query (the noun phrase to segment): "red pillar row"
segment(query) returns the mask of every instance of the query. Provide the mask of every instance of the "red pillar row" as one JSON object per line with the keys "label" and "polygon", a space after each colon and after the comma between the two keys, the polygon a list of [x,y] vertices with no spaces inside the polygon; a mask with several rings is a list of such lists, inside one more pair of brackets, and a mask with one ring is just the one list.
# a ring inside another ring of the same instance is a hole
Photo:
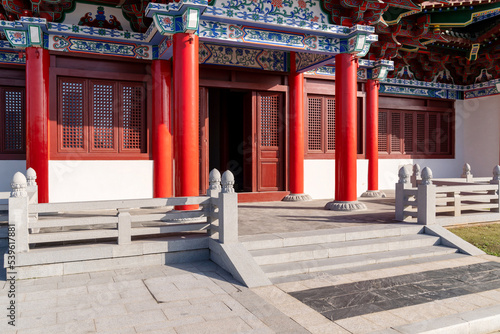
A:
{"label": "red pillar row", "polygon": [[336,151],[335,167],[336,175],[336,186],[335,201],[357,201],[357,171],[357,69],[358,65],[357,58],[350,54],[338,54],[335,58],[335,84],[336,106],[336,129],[335,133]]}
{"label": "red pillar row", "polygon": [[152,131],[153,141],[152,149],[154,166],[153,169],[153,197],[158,198],[173,197],[173,169],[172,138],[171,115],[170,109],[171,105],[170,98],[172,75],[171,61],[163,60],[153,60],[152,65],[152,72],[153,88],[152,92],[153,102],[153,127]]}
{"label": "red pillar row", "polygon": [[304,194],[304,105],[304,77],[303,73],[297,73],[296,68],[296,56],[295,52],[290,52],[289,94],[289,172],[289,189],[291,193],[282,200],[287,201],[296,201],[311,200],[310,196]]}
{"label": "red pillar row", "polygon": [[[199,196],[199,190],[199,75],[199,47],[198,36],[194,34],[182,33],[176,33],[173,38],[173,88],[174,126],[175,149],[174,147],[175,163],[175,196],[179,197],[188,196]],[[183,206],[176,209],[197,209],[197,205]]]}
{"label": "red pillar row", "polygon": [[338,211],[346,211],[363,210],[367,208],[363,203],[357,202],[357,76],[358,60],[354,55],[348,54],[338,54],[335,58],[335,94],[336,98],[335,121],[335,201],[327,203],[326,209]]}
{"label": "red pillar row", "polygon": [[366,156],[368,160],[368,191],[378,191],[378,121],[379,103],[378,94],[379,84],[377,80],[367,80],[365,87],[366,87]]}
{"label": "red pillar row", "polygon": [[50,62],[48,50],[38,47],[28,47],[26,50],[26,135],[26,167],[34,169],[37,173],[38,193],[38,201],[46,204],[49,200],[49,162],[49,131],[48,127],[49,113],[49,68]]}

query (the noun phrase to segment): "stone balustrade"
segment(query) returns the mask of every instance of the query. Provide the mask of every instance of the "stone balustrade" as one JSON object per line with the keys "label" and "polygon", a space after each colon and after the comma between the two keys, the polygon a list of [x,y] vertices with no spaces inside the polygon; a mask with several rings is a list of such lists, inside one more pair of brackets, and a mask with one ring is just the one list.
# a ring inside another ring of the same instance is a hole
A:
{"label": "stone balustrade", "polygon": [[396,196],[395,219],[401,221],[415,221],[421,224],[428,225],[432,224],[449,225],[500,220],[499,204],[500,192],[500,166],[496,166],[493,171],[493,178],[473,178],[470,165],[465,163],[463,170],[462,178],[452,179],[433,179],[432,172],[428,166],[420,170],[420,166],[413,165],[413,176],[408,167],[401,167],[399,171],[399,180],[396,186]]}
{"label": "stone balustrade", "polygon": [[[15,228],[15,243],[17,252],[28,252],[34,244],[63,243],[77,241],[81,243],[92,243],[114,239],[118,245],[126,245],[142,237],[195,231],[208,233],[211,238],[221,243],[238,242],[238,218],[237,195],[234,191],[234,175],[228,170],[221,176],[215,168],[210,174],[210,185],[206,196],[104,201],[73,202],[69,203],[37,203],[36,172],[32,169],[28,169],[26,178],[21,172],[17,172],[12,179],[8,206],[9,226]],[[182,206],[185,205],[199,205],[199,209],[182,211],[171,210],[171,206]]]}

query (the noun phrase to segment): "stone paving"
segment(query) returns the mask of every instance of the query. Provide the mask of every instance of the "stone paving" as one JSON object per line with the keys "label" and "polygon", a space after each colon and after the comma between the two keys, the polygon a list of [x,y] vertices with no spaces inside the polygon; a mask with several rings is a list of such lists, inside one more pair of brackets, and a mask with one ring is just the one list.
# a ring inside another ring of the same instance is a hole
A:
{"label": "stone paving", "polygon": [[360,198],[359,200],[367,205],[367,210],[356,212],[336,212],[324,209],[326,203],[332,200],[326,200],[328,199],[303,202],[277,202],[239,203],[239,235],[246,235],[313,230],[352,226],[360,226],[368,224],[380,224],[394,222],[394,210],[395,202],[393,190],[383,190],[387,194],[387,198]]}

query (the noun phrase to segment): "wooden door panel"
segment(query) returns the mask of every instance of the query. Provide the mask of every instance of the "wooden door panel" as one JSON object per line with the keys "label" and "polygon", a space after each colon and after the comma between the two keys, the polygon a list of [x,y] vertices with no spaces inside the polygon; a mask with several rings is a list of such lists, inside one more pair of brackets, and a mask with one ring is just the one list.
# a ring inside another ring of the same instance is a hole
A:
{"label": "wooden door panel", "polygon": [[257,177],[257,191],[276,191],[283,190],[284,180],[283,160],[284,154],[284,131],[283,108],[283,98],[282,93],[276,92],[262,92],[257,94]]}
{"label": "wooden door panel", "polygon": [[208,89],[204,87],[200,87],[199,92],[199,176],[200,194],[206,194],[209,184],[209,140],[208,142],[209,135],[208,131],[209,127],[208,112]]}

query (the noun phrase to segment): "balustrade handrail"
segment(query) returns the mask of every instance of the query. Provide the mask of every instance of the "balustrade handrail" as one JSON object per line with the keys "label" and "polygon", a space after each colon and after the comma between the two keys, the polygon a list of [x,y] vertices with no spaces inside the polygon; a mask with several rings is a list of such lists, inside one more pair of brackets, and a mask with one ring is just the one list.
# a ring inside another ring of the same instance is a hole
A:
{"label": "balustrade handrail", "polygon": [[[462,179],[438,179],[436,183],[432,176],[432,171],[427,167],[420,172],[420,167],[416,164],[413,169],[414,175],[410,175],[407,168],[402,167],[399,172],[399,181],[396,185],[396,220],[404,221],[409,217],[417,218],[417,222],[421,224],[431,224],[438,223],[444,225],[455,223],[493,221],[500,219],[500,166],[495,167],[493,173],[493,179],[481,178],[473,178],[469,164],[465,164]],[[435,214],[452,212],[453,216],[440,216]],[[466,210],[474,212],[465,214],[461,213]],[[415,176],[415,171],[419,173],[418,177]]]}
{"label": "balustrade handrail", "polygon": [[[198,231],[202,230],[207,231],[210,237],[221,243],[238,242],[238,218],[237,195],[234,191],[234,177],[231,172],[227,171],[221,176],[217,170],[213,169],[209,176],[210,186],[206,196],[98,201],[59,203],[37,203],[37,194],[36,175],[31,168],[27,173],[28,178],[19,172],[14,175],[11,185],[12,189],[9,199],[9,225],[16,227],[15,239],[17,252],[28,252],[30,244],[34,243],[111,238],[117,238],[119,245],[130,244],[132,236]],[[47,232],[39,233],[41,228],[66,227],[77,227],[89,225],[103,225],[108,226],[115,223],[117,229],[106,227],[91,230],[78,228],[68,231]],[[158,212],[149,212],[144,209],[135,211],[139,208],[179,207],[186,205],[201,205],[201,209]],[[95,211],[88,216],[72,217],[65,213]],[[38,219],[41,213],[47,213],[42,219]],[[103,213],[104,210],[110,210],[111,215]]]}

